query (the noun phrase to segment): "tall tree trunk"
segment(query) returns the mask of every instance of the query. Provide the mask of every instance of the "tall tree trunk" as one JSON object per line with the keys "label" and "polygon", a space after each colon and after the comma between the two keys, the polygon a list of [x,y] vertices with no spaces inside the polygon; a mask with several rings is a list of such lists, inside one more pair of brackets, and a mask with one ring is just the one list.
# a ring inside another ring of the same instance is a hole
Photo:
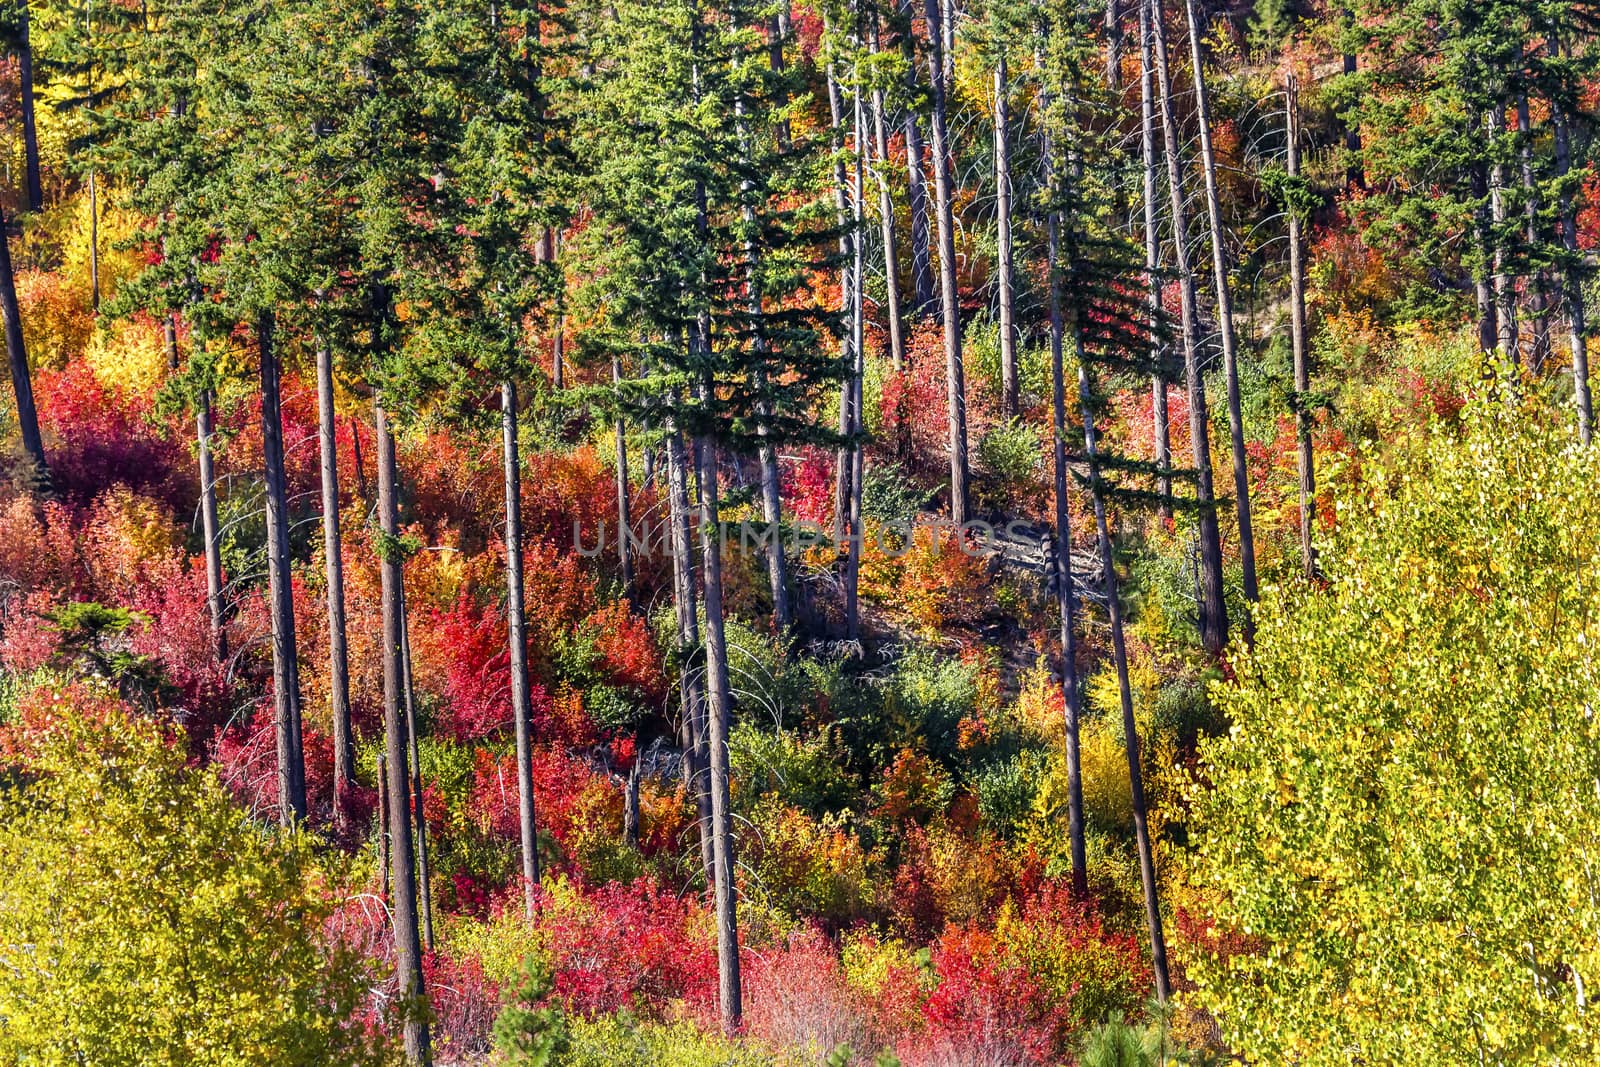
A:
{"label": "tall tree trunk", "polygon": [[272,640],[274,697],[280,815],[286,826],[305,819],[307,811],[301,726],[301,710],[290,564],[289,527],[280,399],[280,365],[274,342],[275,319],[271,312],[262,312],[256,324],[260,360],[261,416],[266,504],[266,536]]}
{"label": "tall tree trunk", "polygon": [[863,162],[865,141],[864,107],[858,73],[854,94],[854,125],[857,150],[855,155],[852,187],[854,275],[852,318],[852,342],[853,362],[847,383],[851,441],[848,458],[850,469],[846,515],[848,538],[845,572],[845,607],[847,640],[859,638],[859,603],[858,592],[861,549],[861,503],[863,474],[863,452],[862,381],[864,374],[864,201],[865,195]]}
{"label": "tall tree trunk", "polygon": [[386,753],[380,749],[377,758],[378,806],[376,835],[381,887],[386,899],[392,894],[389,836],[390,819]]}
{"label": "tall tree trunk", "polygon": [[[1541,206],[1534,163],[1529,99],[1525,90],[1518,94],[1516,111],[1522,186],[1524,194],[1525,238],[1531,251],[1540,244]],[[1549,299],[1547,270],[1541,269],[1534,272],[1528,310],[1532,337],[1529,364],[1536,374],[1540,373],[1549,357],[1551,348],[1548,315]]]}
{"label": "tall tree trunk", "polygon": [[411,780],[408,771],[408,733],[405,717],[405,612],[402,556],[398,545],[399,533],[395,447],[380,396],[374,402],[377,441],[378,509],[381,532],[380,563],[383,641],[383,685],[385,732],[385,780],[388,797],[391,903],[396,951],[396,971],[404,1016],[404,1037],[407,1059],[411,1064],[429,1064],[431,1057],[427,1004],[421,965],[417,885],[410,810]]}
{"label": "tall tree trunk", "polygon": [[521,474],[518,434],[518,399],[515,383],[506,378],[501,384],[501,415],[503,450],[508,634],[517,770],[519,809],[519,831],[525,916],[531,920],[535,914],[540,875],[537,847],[536,813],[532,774],[532,718],[524,594],[521,506]]}
{"label": "tall tree trunk", "polygon": [[[1574,203],[1570,192],[1563,192],[1559,206],[1561,240],[1567,259],[1564,275],[1564,289],[1573,366],[1574,394],[1580,439],[1585,446],[1591,443],[1593,419],[1587,355],[1585,299],[1580,276],[1581,256],[1578,244]],[[1555,140],[1556,171],[1558,178],[1566,178],[1571,168],[1571,137],[1568,119],[1560,100],[1552,99],[1551,108]],[[1558,42],[1552,38],[1549,44],[1551,55],[1558,54]]]}
{"label": "tall tree trunk", "polygon": [[427,821],[424,805],[424,787],[420,763],[420,740],[416,713],[409,631],[409,612],[401,586],[402,660],[406,728],[407,732],[416,841],[417,880],[421,914],[421,940],[425,949],[431,953],[435,948],[431,889],[431,870]]}
{"label": "tall tree trunk", "polygon": [[[834,195],[837,221],[839,228],[839,254],[844,265],[841,280],[842,312],[851,318],[843,346],[846,365],[854,367],[856,330],[854,322],[856,274],[854,265],[860,238],[859,228],[855,227],[844,158],[845,144],[842,93],[831,63],[827,71],[827,85],[829,97],[831,141],[834,152]],[[835,452],[835,475],[834,543],[837,547],[843,541],[850,497],[850,463],[848,446],[841,446]],[[848,376],[841,386],[838,428],[840,435],[848,438],[852,424],[850,410],[853,388]]]}
{"label": "tall tree trunk", "polygon": [[1175,268],[1180,281],[1182,326],[1189,407],[1189,426],[1195,473],[1201,579],[1200,630],[1204,647],[1213,655],[1219,655],[1226,645],[1228,625],[1223,591],[1222,558],[1214,494],[1207,405],[1200,359],[1200,341],[1194,277],[1186,244],[1187,227],[1178,129],[1172,92],[1165,31],[1158,0],[1140,0],[1151,5],[1151,21],[1169,185]]}
{"label": "tall tree trunk", "polygon": [[[1468,170],[1471,194],[1475,204],[1473,215],[1473,239],[1480,262],[1473,271],[1473,283],[1478,316],[1478,331],[1480,347],[1485,352],[1493,352],[1498,343],[1498,328],[1490,265],[1492,254],[1492,244],[1489,199],[1489,179],[1487,166],[1481,157],[1470,163]],[[1469,138],[1475,140],[1483,130],[1480,114],[1474,113],[1467,118]]]}
{"label": "tall tree trunk", "polygon": [[928,64],[932,96],[932,146],[935,181],[935,210],[939,241],[941,302],[946,363],[951,483],[950,513],[952,522],[959,527],[967,521],[969,504],[969,474],[960,310],[955,245],[953,209],[954,186],[947,119],[946,49],[943,42],[952,32],[940,7],[951,0],[924,0],[930,43]]}
{"label": "tall tree trunk", "polygon": [[1163,314],[1160,276],[1160,244],[1157,169],[1158,150],[1155,128],[1155,93],[1149,3],[1139,0],[1139,23],[1141,71],[1141,146],[1143,181],[1144,235],[1149,308],[1148,323],[1153,370],[1151,383],[1153,444],[1157,471],[1158,517],[1165,522],[1172,518],[1172,497],[1170,425],[1168,402],[1167,347],[1161,335]]}
{"label": "tall tree trunk", "polygon": [[[1016,419],[1020,409],[1016,343],[1011,206],[1011,172],[1009,139],[1008,74],[1006,60],[1003,51],[996,59],[994,71],[994,152],[997,195],[997,265],[1002,393],[1002,414],[1007,419]],[[1113,10],[1116,0],[1109,0]]]}
{"label": "tall tree trunk", "polygon": [[1216,302],[1223,353],[1234,485],[1244,592],[1246,599],[1253,603],[1258,599],[1257,576],[1250,499],[1250,489],[1237,364],[1237,340],[1234,327],[1232,296],[1226,259],[1225,232],[1216,172],[1216,163],[1211,131],[1208,93],[1204,74],[1200,24],[1196,0],[1186,0],[1198,124],[1211,240]]}
{"label": "tall tree trunk", "polygon": [[[734,877],[735,867],[731,806],[728,737],[731,720],[731,696],[728,681],[728,663],[722,599],[721,536],[718,497],[718,446],[714,440],[705,438],[699,450],[701,501],[700,517],[706,625],[706,682],[712,828],[713,888],[717,933],[720,1019],[725,1034],[737,1031],[743,1015]],[[706,403],[711,401],[711,386],[708,379],[702,387]]]}
{"label": "tall tree trunk", "polygon": [[[1304,576],[1308,579],[1316,577],[1317,565],[1313,537],[1316,514],[1316,492],[1312,442],[1312,420],[1305,292],[1305,261],[1301,220],[1298,206],[1292,202],[1288,207],[1288,232],[1291,290],[1291,325],[1294,385],[1293,410],[1296,422],[1301,547]],[[1299,150],[1298,85],[1292,70],[1287,76],[1287,172],[1292,180],[1300,175]]]}
{"label": "tall tree trunk", "polygon": [[18,23],[17,51],[25,161],[25,181],[28,209],[33,212],[41,211],[43,204],[40,159],[36,125],[33,62],[30,38],[30,23],[29,0],[16,0],[15,7]]}
{"label": "tall tree trunk", "polygon": [[[1084,901],[1088,895],[1080,748],[1081,697],[1076,660],[1077,656],[1073,622],[1073,598],[1068,491],[1069,472],[1066,443],[1066,398],[1063,352],[1064,319],[1061,286],[1061,214],[1053,209],[1047,219],[1047,240],[1052,388],[1055,531],[1055,578],[1060,621],[1061,671],[1065,719],[1064,727],[1068,782],[1068,825],[1073,897]],[[1047,140],[1044,153],[1048,170],[1047,180],[1052,196],[1056,195],[1054,146]]]}
{"label": "tall tree trunk", "polygon": [[1489,115],[1489,138],[1494,157],[1490,172],[1490,198],[1493,227],[1493,259],[1494,267],[1493,286],[1498,329],[1497,342],[1504,355],[1516,366],[1520,363],[1515,285],[1511,272],[1511,259],[1506,248],[1506,227],[1508,215],[1506,192],[1507,177],[1504,164],[1500,161],[1498,146],[1504,135],[1506,122],[1505,107],[1502,102],[1491,109]]}
{"label": "tall tree trunk", "polygon": [[368,485],[361,446],[361,427],[358,419],[353,413],[350,418],[350,426],[352,437],[353,457],[356,469],[357,487],[357,498],[364,502],[368,497]]}
{"label": "tall tree trunk", "polygon": [[215,489],[216,479],[210,441],[214,431],[211,390],[201,392],[196,416],[197,444],[208,614],[214,649],[219,662],[226,661],[228,653],[223,596],[223,577],[221,559],[220,527]]}
{"label": "tall tree trunk", "polygon": [[695,803],[703,874],[708,886],[712,885],[714,869],[711,838],[712,814],[709,789],[706,744],[704,654],[699,635],[696,585],[692,549],[688,479],[688,460],[674,398],[674,408],[669,410],[667,424],[667,468],[670,533],[673,565],[674,601],[679,646],[681,713],[680,741],[685,755],[685,784]]}
{"label": "tall tree trunk", "polygon": [[90,216],[89,264],[90,268],[92,307],[95,312],[99,311],[101,299],[101,289],[98,252],[98,234],[99,216],[96,171],[92,167],[88,173],[88,185]]}
{"label": "tall tree trunk", "polygon": [[[613,430],[615,447],[618,557],[619,569],[625,597],[630,605],[634,605],[635,591],[631,542],[630,491],[626,439],[626,424],[619,407]],[[620,354],[612,353],[611,370],[613,386],[619,395],[622,378]]]}
{"label": "tall tree trunk", "polygon": [[22,323],[9,244],[9,227],[2,211],[0,211],[0,312],[3,312],[5,333],[19,429],[24,449],[36,469],[36,482],[42,486],[49,486],[49,470],[42,444],[31,382],[31,372],[22,330]]}
{"label": "tall tree trunk", "polygon": [[351,790],[355,780],[355,755],[350,703],[343,574],[335,410],[331,353],[327,343],[317,345],[316,362],[321,482],[330,667],[330,699],[333,729],[334,759],[334,811],[336,825],[343,829],[348,821]]}
{"label": "tall tree trunk", "polygon": [[[905,364],[904,324],[899,283],[899,264],[894,203],[887,171],[889,163],[885,99],[882,87],[875,82],[871,95],[871,109],[873,128],[874,169],[879,197],[880,226],[885,268],[886,300],[885,309],[892,367],[897,372],[903,371]],[[871,43],[874,56],[880,51],[879,29],[876,9],[874,8]]]}
{"label": "tall tree trunk", "polygon": [[[768,538],[766,553],[775,630],[781,635],[787,635],[792,625],[792,612],[788,595],[786,562],[780,529],[782,513],[778,458],[771,434],[771,402],[767,395],[768,381],[766,363],[769,357],[759,270],[759,254],[754,239],[749,239],[744,244],[746,304],[753,334],[754,361],[752,379],[756,394],[758,453],[762,510]],[[747,230],[753,234],[758,228],[753,202],[753,183],[748,179],[741,179],[742,216]],[[734,102],[743,153],[747,165],[752,161],[753,152],[744,102],[742,97]]]}
{"label": "tall tree trunk", "polygon": [[1122,55],[1123,41],[1120,6],[1119,0],[1106,0],[1104,19],[1105,47],[1105,72],[1107,86],[1115,96],[1120,98],[1122,87]]}
{"label": "tall tree trunk", "polygon": [[1083,326],[1080,320],[1076,333],[1079,352],[1079,390],[1093,503],[1109,617],[1130,784],[1130,792],[1145,909],[1157,999],[1164,1004],[1171,990],[1151,838],[1148,826],[1146,797],[1143,786],[1139,736],[1131,693],[1124,628],[1100,474],[1091,398],[1092,391],[1082,347]]}
{"label": "tall tree trunk", "polygon": [[[1120,597],[1106,510],[1093,405],[1094,387],[1091,378],[1090,356],[1086,346],[1089,306],[1086,300],[1075,300],[1073,312],[1073,336],[1078,373],[1078,391],[1093,510],[1111,633],[1130,783],[1130,793],[1156,996],[1164,1005],[1170,993],[1169,974],[1143,780],[1138,729],[1132,698]],[[1085,273],[1076,234],[1069,228],[1066,232],[1070,277],[1076,278]],[[1074,148],[1069,151],[1069,176],[1075,187],[1082,180],[1082,162]],[[1059,369],[1060,359],[1053,353],[1055,367]],[[1171,99],[1164,86],[1163,97]],[[1165,55],[1164,43],[1157,41]]]}
{"label": "tall tree trunk", "polygon": [[[774,74],[781,75],[787,70],[783,47],[789,38],[791,21],[789,6],[786,2],[779,11],[770,18],[768,30],[768,46],[769,68]],[[780,151],[787,153],[791,148],[791,131],[789,119],[785,118],[777,124],[776,137]],[[788,96],[786,90],[780,90],[779,104],[787,104]]]}
{"label": "tall tree trunk", "polygon": [[914,15],[914,0],[898,0],[899,39],[904,65],[908,104],[904,120],[904,138],[906,151],[913,289],[916,315],[925,316],[935,309],[937,299],[932,269],[923,141],[917,104],[919,89],[916,73],[915,36],[912,30]]}

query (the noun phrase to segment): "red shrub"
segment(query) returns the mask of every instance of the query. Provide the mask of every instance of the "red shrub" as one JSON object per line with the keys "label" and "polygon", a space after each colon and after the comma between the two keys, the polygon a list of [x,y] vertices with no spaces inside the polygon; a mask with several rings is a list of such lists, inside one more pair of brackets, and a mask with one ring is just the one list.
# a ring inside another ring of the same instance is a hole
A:
{"label": "red shrub", "polygon": [[698,930],[701,925],[692,905],[646,878],[627,885],[609,883],[585,895],[561,894],[544,912],[539,923],[554,964],[555,990],[570,1010],[588,1014],[612,1013],[626,1006],[648,1015],[662,1015],[675,1000],[707,1004],[715,992],[717,971],[714,947]]}
{"label": "red shrub", "polygon": [[1063,1032],[1064,1019],[1061,1010],[1023,968],[1007,960],[1004,950],[991,934],[980,930],[957,928],[946,933],[933,949],[933,964],[938,984],[923,1006],[925,1030],[900,1042],[896,1050],[906,1067],[1024,1067],[1054,1063]]}
{"label": "red shrub", "polygon": [[752,953],[745,977],[747,995],[745,1020],[749,1033],[776,1047],[829,1050],[846,1043],[858,1048],[868,1045],[865,1009],[860,996],[849,987],[835,946],[816,930],[791,937],[787,943],[763,953]]}

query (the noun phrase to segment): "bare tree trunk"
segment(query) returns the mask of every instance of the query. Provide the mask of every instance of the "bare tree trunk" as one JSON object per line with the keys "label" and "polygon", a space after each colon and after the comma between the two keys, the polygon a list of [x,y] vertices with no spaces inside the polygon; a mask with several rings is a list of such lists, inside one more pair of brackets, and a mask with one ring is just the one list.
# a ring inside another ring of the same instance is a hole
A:
{"label": "bare tree trunk", "polygon": [[1080,352],[1079,367],[1079,388],[1094,509],[1112,637],[1114,662],[1117,674],[1126,754],[1130,778],[1130,791],[1148,932],[1151,942],[1153,971],[1158,1001],[1165,1003],[1171,990],[1154,861],[1147,816],[1147,804],[1142,777],[1140,744],[1129,679],[1126,646],[1118,587],[1101,484],[1087,364],[1081,353],[1082,324],[1078,332]]}
{"label": "bare tree trunk", "polygon": [[[634,579],[632,553],[629,537],[631,526],[628,466],[626,442],[626,425],[619,408],[614,424],[616,501],[618,518],[617,529],[619,571],[625,597],[631,606],[634,600]],[[613,353],[611,363],[613,387],[619,392],[622,379],[620,355]]]}
{"label": "bare tree trunk", "polygon": [[[1213,655],[1219,655],[1227,644],[1227,618],[1223,592],[1222,559],[1213,487],[1207,404],[1200,360],[1200,342],[1194,277],[1186,245],[1187,229],[1177,123],[1173,100],[1164,25],[1159,6],[1151,6],[1154,49],[1169,182],[1175,268],[1181,283],[1182,320],[1189,408],[1189,425],[1196,480],[1201,580],[1200,628],[1203,645]],[[1159,0],[1140,0],[1155,5]]]}
{"label": "bare tree trunk", "polygon": [[389,838],[390,815],[388,786],[386,769],[387,765],[386,753],[380,750],[377,758],[378,804],[377,826],[376,830],[380,880],[386,897],[392,892]]}
{"label": "bare tree trunk", "polygon": [[[787,2],[779,12],[771,17],[768,30],[769,69],[775,74],[782,74],[786,69],[784,46],[789,36],[791,23],[789,8]],[[777,125],[776,135],[780,151],[787,153],[791,147],[791,132],[789,119],[783,119]],[[787,92],[781,92],[780,103],[787,103]]]}
{"label": "bare tree trunk", "polygon": [[[1492,254],[1492,244],[1489,201],[1489,177],[1486,165],[1479,159],[1470,165],[1470,179],[1472,196],[1477,205],[1474,211],[1474,238],[1482,263],[1474,272],[1473,282],[1478,313],[1478,329],[1480,346],[1484,352],[1493,352],[1498,343],[1498,325],[1495,300],[1489,265]],[[1482,130],[1481,116],[1474,114],[1468,118],[1469,132],[1475,139]]]}
{"label": "bare tree trunk", "polygon": [[342,829],[348,821],[350,792],[355,779],[355,755],[350,703],[340,523],[340,508],[332,361],[330,348],[324,343],[317,346],[316,361],[322,502],[330,666],[330,694],[334,751],[334,812],[336,825]]}
{"label": "bare tree trunk", "polygon": [[[722,600],[721,533],[718,503],[718,446],[714,440],[703,438],[699,452],[701,496],[701,526],[706,626],[706,682],[712,825],[713,889],[717,931],[720,1018],[725,1034],[737,1031],[743,1017],[734,874],[735,869],[730,792],[728,737],[732,712]],[[709,379],[702,388],[709,402],[711,389]]]}
{"label": "bare tree trunk", "polygon": [[[1292,202],[1288,207],[1288,232],[1291,288],[1291,321],[1294,385],[1293,407],[1296,423],[1300,518],[1300,534],[1304,575],[1309,580],[1316,576],[1317,564],[1313,538],[1316,515],[1316,493],[1312,441],[1312,420],[1305,292],[1305,261],[1301,221],[1298,206]],[[1292,180],[1300,175],[1299,152],[1298,85],[1292,70],[1287,76],[1287,172]]]}
{"label": "bare tree trunk", "polygon": [[358,499],[364,501],[368,498],[368,485],[361,447],[360,422],[353,413],[350,418],[350,426],[352,435],[353,455],[356,470]]}
{"label": "bare tree trunk", "polygon": [[[1516,305],[1515,282],[1511,274],[1511,257],[1507,254],[1505,234],[1508,214],[1505,191],[1507,182],[1505,168],[1496,151],[1490,174],[1490,196],[1493,225],[1494,270],[1493,285],[1498,329],[1497,342],[1504,355],[1516,366],[1520,364]],[[1499,103],[1489,112],[1489,137],[1491,145],[1495,145],[1505,133],[1505,105]]]}
{"label": "bare tree trunk", "polygon": [[274,343],[275,319],[271,312],[261,312],[256,324],[260,363],[261,413],[266,504],[266,534],[271,615],[274,694],[280,816],[286,826],[305,819],[307,811],[301,726],[301,714],[288,531],[289,527],[280,402],[280,366]]}
{"label": "bare tree trunk", "polygon": [[[752,378],[757,396],[755,403],[757,418],[758,456],[763,517],[767,527],[767,564],[775,627],[779,634],[786,635],[792,626],[792,612],[788,595],[786,562],[780,529],[782,513],[778,458],[771,436],[771,406],[766,394],[768,381],[765,363],[769,356],[765,328],[765,317],[760,286],[758,252],[754,240],[747,240],[744,247],[746,274],[746,304],[753,331],[754,364]],[[753,156],[743,99],[734,102],[743,152],[747,164]],[[741,181],[741,195],[744,199],[743,216],[747,228],[753,233],[756,229],[755,209],[750,200],[754,186],[747,178]]]}
{"label": "bare tree trunk", "polygon": [[624,787],[623,840],[625,845],[636,850],[640,847],[640,800],[641,766],[637,756],[628,772]]}
{"label": "bare tree trunk", "polygon": [[226,661],[228,652],[223,597],[223,580],[220,550],[220,534],[211,441],[214,430],[211,392],[208,388],[201,393],[196,418],[201,513],[206,574],[208,614],[215,653],[219,662]]}
{"label": "bare tree trunk", "polygon": [[169,372],[175,373],[179,370],[180,364],[177,336],[176,314],[169,312],[163,319],[163,337]]}
{"label": "bare tree trunk", "polygon": [[[1209,101],[1204,72],[1201,45],[1201,26],[1195,0],[1186,0],[1198,124],[1211,239],[1216,302],[1223,353],[1234,485],[1244,592],[1246,599],[1253,603],[1259,598],[1250,499],[1250,490],[1237,364],[1237,340],[1234,327],[1232,297],[1226,259],[1225,236],[1210,123]],[[1246,619],[1247,636],[1250,622]]]}
{"label": "bare tree trunk", "polygon": [[863,449],[862,380],[864,376],[864,188],[863,150],[865,133],[863,100],[858,77],[854,95],[854,123],[857,149],[854,162],[852,193],[854,228],[853,246],[855,283],[853,287],[852,330],[853,363],[847,384],[851,442],[848,458],[850,469],[846,515],[848,538],[845,572],[846,639],[855,640],[859,637],[859,600],[858,595],[861,543],[861,502],[863,474]]}
{"label": "bare tree trunk", "polygon": [[935,309],[937,300],[932,269],[923,141],[916,102],[918,91],[916,73],[915,36],[912,30],[914,0],[899,0],[897,8],[899,23],[899,40],[905,68],[906,89],[910,103],[905,113],[904,126],[908,179],[908,204],[910,220],[913,287],[916,314],[923,317]]}
{"label": "bare tree trunk", "polygon": [[509,378],[501,382],[501,414],[503,449],[508,635],[517,765],[519,812],[519,831],[525,916],[531,920],[535,914],[540,876],[537,846],[536,811],[532,774],[532,717],[525,614],[521,509],[521,474],[518,434],[518,398],[515,384]]}
{"label": "bare tree trunk", "polygon": [[[843,154],[845,146],[842,94],[831,63],[827,72],[832,146],[834,150],[834,194],[837,220],[840,231],[839,246],[841,261],[845,263],[841,280],[842,312],[852,317],[844,342],[845,363],[853,367],[856,332],[853,317],[857,306],[855,297],[856,275],[854,265],[860,238],[859,227],[852,228],[854,220],[848,190],[848,182]],[[840,446],[835,454],[835,491],[834,542],[836,546],[843,541],[850,497],[850,463],[848,446]],[[850,403],[854,392],[848,377],[841,387],[838,428],[842,437],[851,433]]]}
{"label": "bare tree trunk", "polygon": [[932,146],[935,181],[935,211],[939,240],[941,297],[946,363],[951,481],[950,513],[952,522],[959,527],[967,521],[969,504],[969,475],[962,340],[953,215],[954,186],[947,122],[946,48],[942,42],[951,32],[940,6],[951,0],[925,0],[930,45],[928,63],[932,97]]}
{"label": "bare tree trunk", "polygon": [[[1061,671],[1065,718],[1064,730],[1068,780],[1068,821],[1072,889],[1075,899],[1086,900],[1088,895],[1080,748],[1081,697],[1076,661],[1077,655],[1072,616],[1073,598],[1068,491],[1069,472],[1066,443],[1066,397],[1063,358],[1064,321],[1060,271],[1061,229],[1060,211],[1051,210],[1047,223],[1052,398],[1055,513],[1055,580],[1060,619]],[[1047,141],[1044,153],[1052,195],[1056,192],[1054,146]]]}
{"label": "bare tree trunk", "polygon": [[18,23],[17,48],[25,161],[25,178],[28,209],[34,213],[43,208],[43,198],[38,141],[36,127],[33,61],[30,38],[29,0],[17,0],[15,7]]}
{"label": "bare tree trunk", "polygon": [[101,296],[98,251],[98,229],[99,217],[96,172],[91,168],[88,174],[88,185],[90,216],[90,231],[89,262],[91,278],[91,287],[92,307],[95,312],[99,311]]}
{"label": "bare tree trunk", "polygon": [[[871,95],[871,109],[874,135],[875,173],[879,196],[880,227],[884,254],[886,293],[885,311],[888,329],[891,363],[896,373],[905,370],[904,343],[894,203],[886,169],[889,162],[884,93],[881,86],[875,83]],[[879,29],[876,9],[874,9],[871,44],[874,56],[880,51]]]}
{"label": "bare tree trunk", "polygon": [[[1585,299],[1579,274],[1580,256],[1573,199],[1569,193],[1563,193],[1559,207],[1561,240],[1568,260],[1564,273],[1564,290],[1573,363],[1574,395],[1580,439],[1585,446],[1591,443],[1593,420],[1587,356]],[[1555,139],[1556,172],[1558,177],[1565,178],[1571,169],[1571,138],[1568,120],[1560,101],[1552,99],[1551,108]],[[1558,42],[1552,39],[1550,43],[1551,54],[1557,54]]]}
{"label": "bare tree trunk", "polygon": [[1163,522],[1172,519],[1172,496],[1170,430],[1166,346],[1161,336],[1163,314],[1160,277],[1160,244],[1156,161],[1158,156],[1155,128],[1155,97],[1149,4],[1140,0],[1139,9],[1141,68],[1141,131],[1143,182],[1144,231],[1149,311],[1149,330],[1153,371],[1151,383],[1154,449],[1157,470],[1158,516]]}
{"label": "bare tree trunk", "polygon": [[[1523,90],[1518,96],[1516,113],[1521,175],[1525,201],[1525,236],[1530,250],[1538,246],[1540,239],[1540,219],[1541,207],[1533,155],[1530,107],[1527,93]],[[1534,273],[1528,311],[1532,336],[1529,364],[1536,374],[1541,372],[1550,355],[1551,347],[1548,313],[1550,298],[1547,271],[1540,269]]]}
{"label": "bare tree trunk", "polygon": [[1122,87],[1122,52],[1123,40],[1119,0],[1106,0],[1104,24],[1106,51],[1106,84],[1114,95],[1120,98]]}
{"label": "bare tree trunk", "polygon": [[678,630],[681,702],[681,744],[685,754],[686,784],[696,806],[702,869],[707,885],[712,885],[714,868],[711,838],[712,813],[707,775],[704,657],[699,635],[697,599],[690,529],[687,456],[676,412],[670,410],[667,425],[667,471],[674,581],[674,605]]}
{"label": "bare tree trunk", "polygon": [[[1006,60],[1003,51],[996,59],[994,71],[994,123],[995,173],[997,192],[997,265],[1002,395],[1002,415],[1008,419],[1016,419],[1020,408],[1016,344],[1011,205],[1011,172],[1009,139],[1008,74]],[[1109,0],[1112,10],[1117,0]]]}
{"label": "bare tree trunk", "polygon": [[380,396],[374,403],[377,436],[378,512],[383,539],[379,542],[384,653],[383,672],[385,730],[385,777],[388,799],[393,927],[396,947],[396,971],[404,1014],[404,1037],[407,1059],[412,1064],[429,1064],[431,1057],[427,1002],[421,967],[417,885],[410,812],[411,779],[408,770],[408,732],[405,715],[405,614],[402,553],[398,543],[399,535],[395,446]]}
{"label": "bare tree trunk", "polygon": [[4,317],[5,335],[19,429],[24,449],[36,469],[36,482],[42,486],[49,486],[49,470],[42,444],[31,382],[31,371],[24,341],[21,316],[9,246],[9,227],[4,215],[0,211],[0,310]]}
{"label": "bare tree trunk", "polygon": [[429,953],[435,947],[433,927],[428,829],[424,801],[424,788],[420,763],[420,741],[417,723],[409,635],[409,614],[402,587],[402,660],[406,726],[407,730],[416,841],[417,878],[421,909],[422,929],[422,944]]}

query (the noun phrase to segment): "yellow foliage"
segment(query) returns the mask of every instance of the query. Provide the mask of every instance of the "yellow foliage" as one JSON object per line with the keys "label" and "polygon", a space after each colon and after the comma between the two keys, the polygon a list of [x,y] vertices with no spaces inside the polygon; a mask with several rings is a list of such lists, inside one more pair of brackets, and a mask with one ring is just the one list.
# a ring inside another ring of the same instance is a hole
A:
{"label": "yellow foliage", "polygon": [[101,384],[111,391],[149,395],[158,390],[167,375],[168,360],[163,328],[146,316],[133,320],[119,320],[92,334],[85,349],[86,360]]}
{"label": "yellow foliage", "polygon": [[37,369],[58,369],[85,351],[93,333],[94,323],[87,293],[74,293],[65,277],[58,273],[23,268],[15,276],[24,337],[31,364]]}

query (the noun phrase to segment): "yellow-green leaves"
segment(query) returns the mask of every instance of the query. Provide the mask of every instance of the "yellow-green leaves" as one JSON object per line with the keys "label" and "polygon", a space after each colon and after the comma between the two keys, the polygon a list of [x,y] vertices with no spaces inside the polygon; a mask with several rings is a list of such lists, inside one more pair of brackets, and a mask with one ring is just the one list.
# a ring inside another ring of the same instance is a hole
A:
{"label": "yellow-green leaves", "polygon": [[1201,958],[1192,969],[1201,1002],[1218,1015],[1226,1042],[1253,1062],[1314,1064],[1591,1063],[1600,1052],[1600,1020],[1581,1001],[1600,979],[1600,730],[1588,709],[1600,705],[1600,677],[1591,652],[1600,630],[1600,463],[1534,414],[1494,402],[1469,408],[1458,438],[1438,432],[1422,472],[1368,507],[1345,510],[1327,588],[1274,590],[1261,601],[1255,650],[1239,660],[1236,685],[1218,685],[1215,695],[1235,727],[1203,748],[1205,787],[1193,796],[1199,879],[1212,894],[1221,926],[1248,934],[1254,949],[1231,959]]}
{"label": "yellow-green leaves", "polygon": [[0,1063],[153,1065],[378,1064],[388,1057],[359,1019],[370,979],[353,954],[324,944],[321,926],[332,908],[304,839],[252,824],[229,800],[211,772],[188,768],[183,750],[164,739],[153,725],[111,706],[84,712],[73,708],[70,689],[48,724],[25,728],[21,772],[0,794]]}

